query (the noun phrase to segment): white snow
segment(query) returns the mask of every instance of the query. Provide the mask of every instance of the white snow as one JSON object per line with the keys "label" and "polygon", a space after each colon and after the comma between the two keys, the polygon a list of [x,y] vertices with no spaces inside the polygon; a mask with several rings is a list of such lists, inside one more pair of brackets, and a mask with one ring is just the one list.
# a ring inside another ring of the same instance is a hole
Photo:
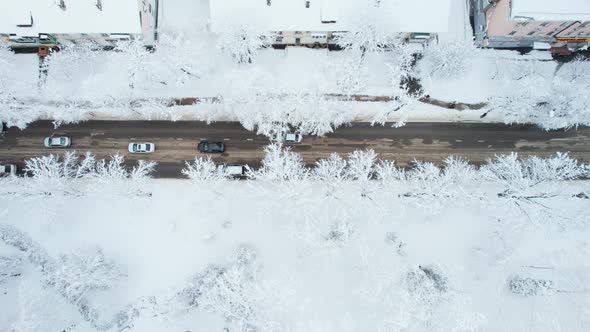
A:
{"label": "white snow", "polygon": [[[138,34],[142,33],[139,14],[139,4],[141,0],[102,0],[102,11],[97,8],[95,0],[64,0],[67,10],[62,10],[58,5],[59,1],[49,0],[6,0],[0,2],[0,33],[13,33],[19,36],[36,36],[40,33],[57,34],[98,33],[121,33]],[[32,15],[33,27],[17,27],[17,24],[30,24]]]}
{"label": "white snow", "polygon": [[[7,244],[6,230],[15,227],[31,239],[20,243],[36,250],[33,259],[47,257],[51,263],[63,255],[98,247],[121,274],[109,289],[93,290],[83,295],[97,316],[86,319],[101,323],[113,322],[131,312],[127,330],[147,332],[200,329],[206,331],[248,331],[248,326],[257,326],[259,331],[391,331],[401,329],[416,331],[447,331],[549,330],[586,331],[589,327],[590,302],[585,290],[590,281],[588,200],[571,196],[589,190],[587,181],[544,180],[544,176],[554,170],[563,175],[569,168],[558,162],[538,163],[537,172],[529,173],[509,157],[495,167],[479,173],[459,162],[448,167],[446,175],[425,163],[397,180],[372,181],[328,178],[309,182],[286,179],[197,183],[178,180],[149,180],[139,187],[152,196],[130,196],[123,182],[119,189],[103,186],[87,192],[81,179],[71,182],[75,195],[31,191],[30,179],[12,183],[10,179],[2,179],[0,207],[0,256],[17,257],[23,262],[22,274],[0,283],[0,327],[7,331],[16,324],[40,324],[38,328],[76,326],[75,331],[99,331],[75,310],[79,303],[69,303],[53,285],[44,283],[44,273],[24,254]],[[551,281],[553,287],[549,291],[527,296],[511,293],[507,282],[514,276]],[[441,276],[442,292],[430,283],[420,268],[431,268]],[[235,264],[237,248],[247,248],[253,259],[243,265]],[[224,269],[226,274],[208,274],[210,279],[193,279],[213,267]],[[191,289],[200,289],[194,293],[198,304],[190,305],[182,294]],[[359,167],[370,153],[360,152]]]}
{"label": "white snow", "polygon": [[[210,3],[212,31],[218,31],[229,24],[238,25],[248,24],[255,25],[260,29],[270,31],[347,31],[351,23],[369,6],[374,6],[374,0],[311,0],[309,8],[305,7],[305,0],[273,0],[268,7],[265,0],[215,0]],[[448,32],[450,17],[450,0],[440,0],[436,1],[424,0],[405,0],[403,1],[380,1],[380,7],[374,10],[379,13],[379,17],[373,18],[392,31],[403,32]],[[332,20],[336,19],[336,23],[323,23],[322,20]]]}
{"label": "white snow", "polygon": [[586,21],[590,20],[590,1],[586,0],[562,0],[558,1],[548,0],[512,0],[511,17],[514,19],[526,19],[528,18],[539,21]]}

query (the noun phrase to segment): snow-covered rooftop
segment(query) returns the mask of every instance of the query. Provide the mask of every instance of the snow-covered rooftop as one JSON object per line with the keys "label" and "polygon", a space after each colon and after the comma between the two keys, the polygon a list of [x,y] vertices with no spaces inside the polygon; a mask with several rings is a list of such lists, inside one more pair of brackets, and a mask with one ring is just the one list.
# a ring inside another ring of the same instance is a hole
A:
{"label": "snow-covered rooftop", "polygon": [[531,19],[541,21],[585,21],[590,20],[590,0],[512,0],[512,4],[511,17],[514,19]]}
{"label": "snow-covered rooftop", "polygon": [[254,24],[260,29],[270,31],[346,31],[360,14],[368,12],[366,8],[371,8],[370,12],[379,17],[371,16],[371,19],[377,19],[393,32],[446,32],[449,28],[450,0],[395,0],[381,1],[379,9],[374,9],[375,0],[310,0],[308,9],[304,0],[270,0],[270,7],[265,0],[211,0],[210,5],[212,31],[220,31],[226,24]]}
{"label": "snow-covered rooftop", "polygon": [[[97,7],[97,0],[64,0],[65,10],[59,7],[60,0],[0,0],[0,33],[12,33],[24,36],[34,36],[40,33],[129,33],[137,34],[142,33],[139,14],[139,0],[101,0],[102,10]],[[31,16],[33,24],[29,27],[20,27],[16,25],[31,25]]]}

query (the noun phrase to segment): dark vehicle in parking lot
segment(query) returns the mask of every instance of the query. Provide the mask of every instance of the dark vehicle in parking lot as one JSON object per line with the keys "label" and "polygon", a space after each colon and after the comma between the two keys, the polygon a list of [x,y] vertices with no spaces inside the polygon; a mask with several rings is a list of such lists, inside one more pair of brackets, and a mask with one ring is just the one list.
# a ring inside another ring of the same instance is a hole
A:
{"label": "dark vehicle in parking lot", "polygon": [[222,142],[213,142],[203,141],[198,144],[198,151],[205,153],[223,153],[225,150],[225,144]]}

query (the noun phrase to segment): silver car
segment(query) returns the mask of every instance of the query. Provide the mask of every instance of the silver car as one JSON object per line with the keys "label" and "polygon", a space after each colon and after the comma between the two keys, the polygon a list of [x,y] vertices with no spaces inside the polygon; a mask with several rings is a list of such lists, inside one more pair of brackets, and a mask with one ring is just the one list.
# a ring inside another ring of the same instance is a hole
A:
{"label": "silver car", "polygon": [[285,144],[296,144],[301,143],[303,136],[299,131],[291,132],[286,131],[282,131],[279,135],[279,140],[283,142]]}
{"label": "silver car", "polygon": [[66,147],[70,146],[71,142],[70,138],[65,136],[53,136],[49,137],[45,137],[44,143],[45,147],[50,148],[55,148]]}
{"label": "silver car", "polygon": [[155,144],[151,143],[147,142],[149,143],[130,143],[128,147],[128,151],[131,153],[153,153],[155,150]]}

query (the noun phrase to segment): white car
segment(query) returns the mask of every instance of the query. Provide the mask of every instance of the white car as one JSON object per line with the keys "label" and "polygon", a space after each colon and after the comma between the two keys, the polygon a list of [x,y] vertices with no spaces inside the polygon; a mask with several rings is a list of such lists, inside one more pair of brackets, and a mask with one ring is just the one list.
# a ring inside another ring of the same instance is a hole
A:
{"label": "white car", "polygon": [[49,148],[53,148],[66,147],[70,146],[71,142],[70,138],[65,136],[53,136],[49,137],[45,137],[44,143],[45,147]]}
{"label": "white car", "polygon": [[155,144],[151,143],[130,143],[128,147],[128,151],[131,153],[151,153],[155,151]]}
{"label": "white car", "polygon": [[222,164],[224,165],[219,165],[217,169],[220,176],[228,176],[235,177],[237,178],[246,176],[246,167],[245,165],[237,164]]}
{"label": "white car", "polygon": [[301,142],[303,137],[303,136],[299,131],[291,132],[284,131],[280,133],[279,139],[285,144],[296,144]]}
{"label": "white car", "polygon": [[5,165],[0,165],[0,176],[13,175],[17,174],[16,173],[17,168],[16,165],[12,164],[7,164]]}

